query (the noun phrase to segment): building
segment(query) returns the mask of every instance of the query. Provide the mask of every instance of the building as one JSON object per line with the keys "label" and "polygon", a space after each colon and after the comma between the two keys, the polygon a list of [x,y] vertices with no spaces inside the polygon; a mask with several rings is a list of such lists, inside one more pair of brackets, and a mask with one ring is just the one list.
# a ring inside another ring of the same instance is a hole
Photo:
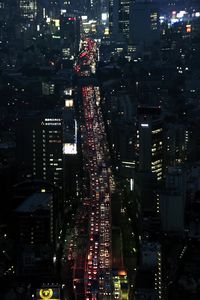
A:
{"label": "building", "polygon": [[49,12],[48,12],[50,17],[53,18],[59,18],[60,14],[60,1],[58,0],[49,0],[48,6]]}
{"label": "building", "polygon": [[152,242],[145,240],[141,244],[140,255],[140,259],[139,268],[136,275],[135,286],[135,292],[134,299],[162,299],[162,266],[161,247],[158,242]]}
{"label": "building", "polygon": [[78,130],[77,121],[75,116],[74,97],[74,90],[70,87],[63,90],[63,96],[64,107],[63,114],[63,155],[64,167],[65,171],[64,174],[65,182],[67,182],[64,187],[65,189],[65,195],[67,203],[68,203],[70,197],[79,196],[78,175],[80,170],[78,152]]}
{"label": "building", "polygon": [[111,39],[116,40],[114,41],[120,40],[124,40],[124,38],[127,42],[129,39],[129,34],[130,14],[130,8],[131,0],[109,0],[109,31]]}
{"label": "building", "polygon": [[54,225],[53,227],[54,222],[53,217],[54,217],[53,204],[53,195],[50,193],[42,192],[40,193],[35,193],[30,196],[15,210],[17,221],[17,231],[18,241],[24,245],[37,245],[46,244],[50,243],[53,244],[54,238]]}
{"label": "building", "polygon": [[77,17],[73,17],[75,16],[70,17],[67,15],[62,15],[60,21],[60,30],[61,42],[62,48],[66,49],[65,51],[67,51],[67,49],[70,54],[70,56],[76,56],[79,50],[80,36],[80,19]]}
{"label": "building", "polygon": [[20,117],[18,121],[17,132],[17,156],[18,162],[26,168],[28,168],[32,178],[46,181],[55,186],[62,194],[64,181],[63,178],[63,130],[62,111],[50,111],[52,112],[38,113],[31,113]]}
{"label": "building", "polygon": [[163,175],[163,124],[161,115],[161,111],[159,107],[138,107],[138,129],[137,136],[138,162],[138,168],[140,172],[147,172],[154,173],[156,176],[158,181],[162,179]]}
{"label": "building", "polygon": [[130,9],[130,40],[133,45],[139,45],[137,46],[147,47],[152,46],[157,40],[158,42],[160,37],[159,12],[158,5],[154,2],[147,1],[143,0],[145,1],[135,1],[131,2]]}
{"label": "building", "polygon": [[36,277],[40,274],[40,281],[44,278],[50,278],[53,274],[53,260],[55,245],[55,237],[56,239],[55,229],[56,217],[54,213],[54,201],[52,193],[41,192],[39,193],[35,193],[30,196],[15,210],[16,230],[17,254],[16,273],[21,276]]}
{"label": "building", "polygon": [[42,95],[49,96],[49,95],[53,95],[55,92],[55,84],[51,82],[42,82]]}
{"label": "building", "polygon": [[90,0],[91,10],[91,18],[93,18],[99,21],[100,21],[101,17],[102,7],[101,8],[102,1],[100,0],[92,0],[91,2]]}
{"label": "building", "polygon": [[186,194],[186,175],[184,171],[179,167],[169,167],[166,176],[165,184],[165,188],[160,192],[160,204],[161,222],[163,231],[178,233],[183,233],[184,229],[185,210]]}
{"label": "building", "polygon": [[21,17],[25,18],[26,19],[34,19],[37,15],[37,1],[35,0],[20,0],[19,3],[20,13]]}

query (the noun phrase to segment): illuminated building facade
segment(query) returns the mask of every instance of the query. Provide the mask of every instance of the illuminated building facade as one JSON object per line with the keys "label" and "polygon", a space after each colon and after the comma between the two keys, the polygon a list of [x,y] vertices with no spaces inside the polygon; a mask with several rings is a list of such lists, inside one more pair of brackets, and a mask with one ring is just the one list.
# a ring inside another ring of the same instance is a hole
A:
{"label": "illuminated building facade", "polygon": [[160,108],[154,107],[141,107],[137,109],[139,114],[138,119],[139,119],[137,137],[137,144],[139,156],[139,170],[142,172],[151,172],[156,174],[157,180],[161,180],[163,175],[163,135],[162,120],[160,114]]}
{"label": "illuminated building facade", "polygon": [[74,98],[74,90],[70,87],[64,90],[63,93],[64,106],[63,115],[63,149],[64,171],[65,169],[64,176],[64,180],[67,184],[64,185],[64,192],[66,204],[67,206],[72,204],[68,202],[70,197],[77,196],[79,195],[78,178],[79,169],[78,156],[78,129],[77,122],[75,117]]}
{"label": "illuminated building facade", "polygon": [[109,3],[109,28],[110,36],[115,39],[119,38],[122,39],[129,40],[129,34],[130,8],[131,0],[110,0]]}
{"label": "illuminated building facade", "polygon": [[63,186],[63,170],[62,147],[62,119],[60,113],[56,114],[52,113],[51,115],[47,115],[40,120],[39,126],[32,130],[33,144],[33,176],[37,178],[41,178],[48,181],[62,190]]}
{"label": "illuminated building facade", "polygon": [[20,15],[24,18],[30,19],[34,19],[36,17],[37,13],[37,1],[35,0],[20,0],[19,4],[20,8]]}

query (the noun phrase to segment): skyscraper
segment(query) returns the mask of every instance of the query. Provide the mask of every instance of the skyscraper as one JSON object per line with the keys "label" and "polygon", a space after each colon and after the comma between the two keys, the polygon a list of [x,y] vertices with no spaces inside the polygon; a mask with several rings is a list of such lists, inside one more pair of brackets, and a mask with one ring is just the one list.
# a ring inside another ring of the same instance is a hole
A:
{"label": "skyscraper", "polygon": [[64,15],[61,17],[60,24],[60,32],[62,40],[63,49],[69,49],[70,55],[74,55],[73,56],[77,54],[79,49],[80,35],[80,19],[76,17],[70,17],[66,15]]}
{"label": "skyscraper", "polygon": [[62,116],[61,112],[57,111],[58,112],[53,111],[53,112],[41,114],[42,113],[33,113],[27,116],[20,118],[18,122],[17,147],[17,151],[18,159],[22,164],[29,167],[32,174],[33,178],[47,181],[55,186],[62,191],[63,187],[63,127]]}
{"label": "skyscraper", "polygon": [[160,113],[160,108],[154,107],[138,107],[138,131],[137,138],[138,136],[139,170],[142,172],[151,172],[156,174],[157,180],[161,180],[163,175],[163,134],[162,121]]}
{"label": "skyscraper", "polygon": [[121,40],[126,39],[124,40],[129,40],[129,32],[130,8],[131,0],[109,0],[109,29],[111,38],[115,40],[119,39]]}
{"label": "skyscraper", "polygon": [[36,17],[37,13],[37,1],[35,0],[20,0],[19,4],[20,8],[20,15],[24,18],[30,19],[34,19]]}
{"label": "skyscraper", "polygon": [[155,2],[145,1],[138,2],[136,1],[137,2],[132,2],[130,6],[130,40],[134,45],[151,46],[154,42],[159,41],[160,32],[159,19],[159,10],[158,6]]}

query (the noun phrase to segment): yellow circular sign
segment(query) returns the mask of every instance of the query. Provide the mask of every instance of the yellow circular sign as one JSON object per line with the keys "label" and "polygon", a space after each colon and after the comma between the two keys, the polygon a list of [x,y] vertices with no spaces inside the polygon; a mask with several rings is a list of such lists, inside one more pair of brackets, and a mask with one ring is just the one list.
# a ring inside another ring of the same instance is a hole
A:
{"label": "yellow circular sign", "polygon": [[51,299],[53,295],[53,290],[51,289],[41,289],[39,293],[40,297],[45,300],[46,299]]}

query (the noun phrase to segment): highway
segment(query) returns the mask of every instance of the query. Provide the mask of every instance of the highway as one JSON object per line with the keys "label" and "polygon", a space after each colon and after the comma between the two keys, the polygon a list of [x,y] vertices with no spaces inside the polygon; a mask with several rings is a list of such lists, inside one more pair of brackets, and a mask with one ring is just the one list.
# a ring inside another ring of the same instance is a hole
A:
{"label": "highway", "polygon": [[[98,56],[98,49],[97,44],[92,40],[87,38],[82,41],[81,51],[76,60],[74,69],[77,79],[75,103],[83,161],[82,184],[80,200],[80,204],[73,218],[73,229],[66,230],[65,242],[62,263],[66,270],[66,276],[67,298],[78,300],[128,300],[129,294],[129,287],[128,283],[127,272],[124,268],[123,257],[123,246],[121,230],[112,226],[112,220],[111,199],[116,192],[114,177],[111,168],[111,161],[102,113],[100,104],[101,100],[100,90],[95,75]],[[67,279],[72,275],[72,281]],[[72,289],[74,297],[71,295]],[[117,215],[121,216],[120,211]]]}
{"label": "highway", "polygon": [[[103,118],[100,106],[100,95],[99,86],[91,84],[81,86],[82,110],[82,122],[80,126],[84,169],[85,173],[89,179],[89,183],[85,185],[83,204],[78,211],[75,217],[75,221],[77,225],[75,230],[77,236],[71,244],[71,250],[69,259],[73,259],[74,263],[73,282],[75,298],[88,300],[105,299],[113,299],[112,262],[112,231],[111,208],[111,196],[115,188],[115,184],[110,165],[110,157],[107,143]],[[98,48],[96,43],[90,39],[85,39],[82,43],[82,49],[77,59],[75,67],[75,71],[80,78],[84,78],[89,77],[95,74],[98,55]],[[77,247],[74,249],[75,243]]]}

